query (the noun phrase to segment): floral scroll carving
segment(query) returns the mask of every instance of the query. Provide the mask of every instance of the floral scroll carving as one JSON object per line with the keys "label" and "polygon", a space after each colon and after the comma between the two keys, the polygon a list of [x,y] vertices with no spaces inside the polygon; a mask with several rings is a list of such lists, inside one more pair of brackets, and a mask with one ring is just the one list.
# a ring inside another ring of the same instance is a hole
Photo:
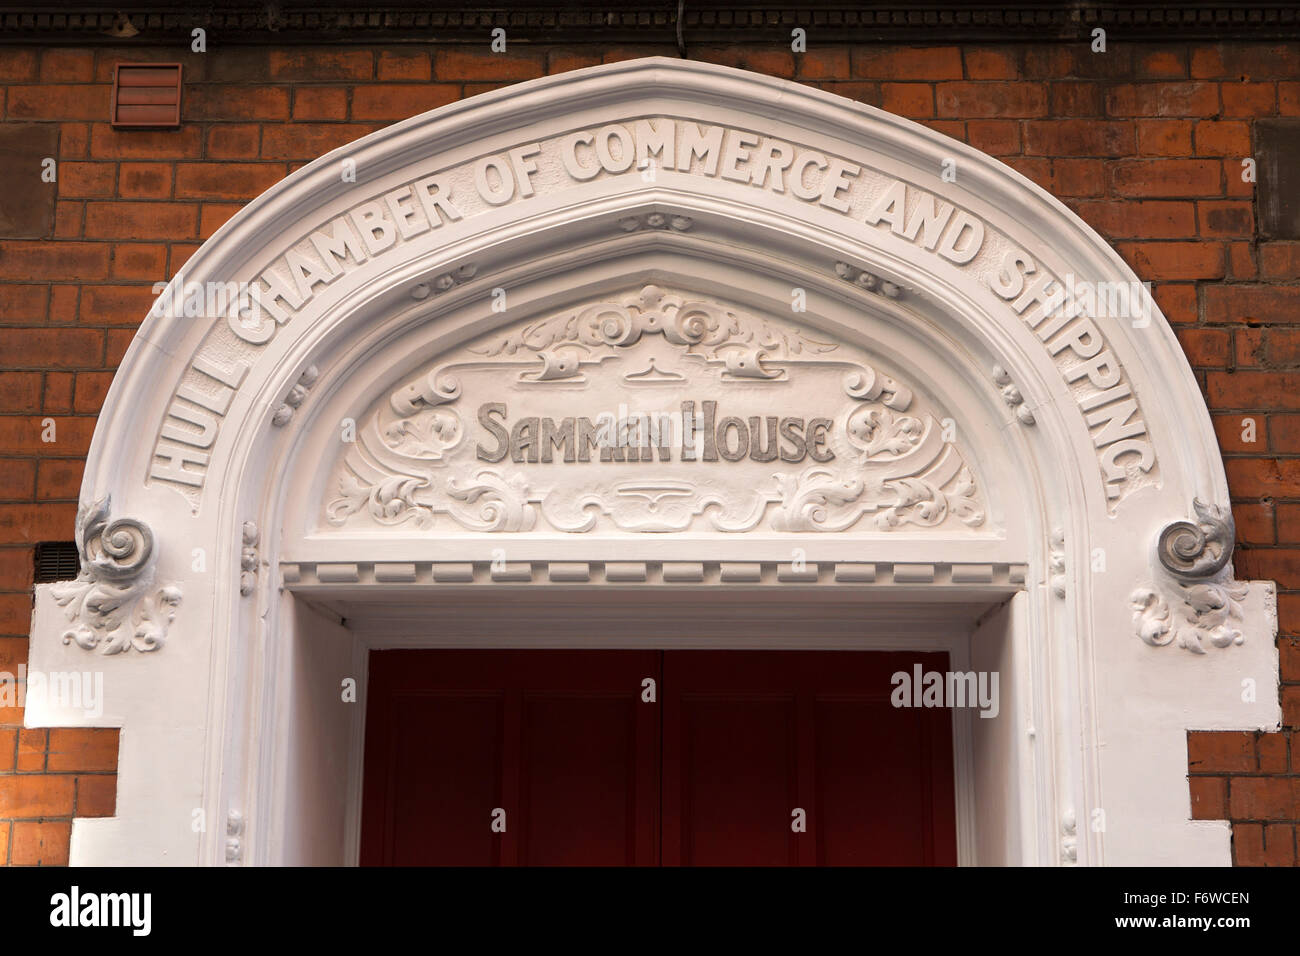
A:
{"label": "floral scroll carving", "polygon": [[1161,570],[1154,586],[1138,588],[1130,598],[1138,637],[1151,646],[1175,644],[1195,654],[1206,654],[1207,644],[1221,649],[1245,641],[1241,629],[1234,623],[1243,620],[1242,602],[1247,595],[1248,585],[1233,579],[1229,563],[1235,542],[1235,528],[1230,509],[1209,505],[1196,498],[1193,503],[1196,521],[1175,521],[1162,530],[1155,550]]}
{"label": "floral scroll carving", "polygon": [[152,531],[145,523],[129,518],[110,519],[110,501],[107,497],[79,509],[76,531],[82,570],[75,581],[53,585],[52,594],[72,624],[62,635],[63,641],[110,656],[133,649],[140,652],[157,651],[165,643],[169,626],[183,597],[179,586],[155,584],[156,553]]}

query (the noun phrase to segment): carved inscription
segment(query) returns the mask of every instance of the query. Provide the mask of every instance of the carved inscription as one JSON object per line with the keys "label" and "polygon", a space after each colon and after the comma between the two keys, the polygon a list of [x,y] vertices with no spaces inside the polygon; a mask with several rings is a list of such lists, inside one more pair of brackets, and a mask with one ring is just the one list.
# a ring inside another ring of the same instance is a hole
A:
{"label": "carved inscription", "polygon": [[662,532],[667,531],[890,531],[897,528],[963,530],[984,524],[985,510],[970,469],[937,420],[906,386],[880,372],[861,352],[774,322],[735,312],[724,305],[650,287],[496,334],[445,357],[394,390],[361,422],[356,439],[336,463],[322,509],[325,526],[349,528],[404,524],[455,534],[464,531]]}
{"label": "carved inscription", "polygon": [[159,433],[150,478],[175,485],[197,502],[221,421],[240,382],[279,329],[312,312],[316,298],[342,278],[360,268],[390,269],[412,245],[427,249],[431,232],[451,234],[477,215],[514,203],[527,203],[569,185],[626,176],[703,177],[763,190],[769,204],[800,203],[844,216],[847,229],[870,243],[872,236],[887,233],[948,266],[971,271],[1011,313],[1030,327],[1058,368],[1091,432],[1107,494],[1114,501],[1155,477],[1156,459],[1136,397],[1086,298],[1070,295],[1071,285],[974,214],[937,195],[871,168],[866,157],[840,157],[758,132],[667,117],[626,119],[524,144],[456,166],[428,170],[387,191],[362,197],[356,204],[313,228],[242,286],[218,320],[205,347],[180,386]]}

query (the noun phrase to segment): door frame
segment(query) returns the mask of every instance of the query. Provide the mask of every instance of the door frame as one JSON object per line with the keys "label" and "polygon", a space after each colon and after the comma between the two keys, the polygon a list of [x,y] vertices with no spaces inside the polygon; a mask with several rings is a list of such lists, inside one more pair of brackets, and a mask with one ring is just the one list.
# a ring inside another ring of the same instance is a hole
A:
{"label": "door frame", "polygon": [[[937,651],[948,653],[951,670],[972,670],[972,643],[983,633],[984,640],[1021,647],[1021,659],[1031,640],[1024,614],[1006,613],[1024,592],[984,591],[963,602],[939,602],[939,612],[904,627],[897,622],[864,620],[865,628],[843,620],[818,626],[808,635],[791,632],[737,635],[733,618],[690,619],[691,633],[666,646],[661,636],[620,633],[602,639],[581,632],[574,619],[540,613],[539,590],[515,587],[495,592],[498,605],[508,605],[522,617],[534,616],[537,625],[526,634],[500,635],[493,639],[452,626],[440,627],[438,610],[427,603],[410,605],[412,617],[400,622],[390,617],[381,624],[367,620],[364,607],[349,602],[347,597],[316,589],[294,602],[299,618],[318,640],[323,623],[333,621],[333,640],[345,645],[351,672],[356,676],[358,693],[345,736],[335,742],[348,748],[348,772],[345,786],[346,824],[341,863],[356,866],[359,860],[369,653],[374,649],[470,649],[581,648],[637,649]],[[953,769],[958,865],[1035,862],[1035,817],[1041,822],[1042,807],[1022,806],[1019,801],[1038,792],[1033,773],[1022,775],[1036,763],[1031,748],[980,777],[975,768],[975,734],[980,720],[968,709],[952,709]],[[288,820],[301,812],[302,800],[282,773],[269,797],[273,818]],[[979,840],[981,806],[1001,817],[1005,855],[998,860],[991,840]],[[625,589],[610,589],[594,597],[589,589],[582,594],[594,604],[615,608],[638,594]],[[270,736],[275,742],[302,739],[288,712]],[[808,589],[789,586],[772,600],[793,607],[808,601]],[[1015,694],[1005,689],[1000,714],[989,723],[1009,725],[1020,720],[1015,708],[1006,704]],[[322,707],[336,698],[333,683],[319,681],[301,691],[317,690]],[[754,590],[737,588],[709,593],[710,600],[743,599]],[[854,597],[868,607],[871,595],[857,588]],[[1014,674],[1003,675],[1008,684],[1017,680]]]}

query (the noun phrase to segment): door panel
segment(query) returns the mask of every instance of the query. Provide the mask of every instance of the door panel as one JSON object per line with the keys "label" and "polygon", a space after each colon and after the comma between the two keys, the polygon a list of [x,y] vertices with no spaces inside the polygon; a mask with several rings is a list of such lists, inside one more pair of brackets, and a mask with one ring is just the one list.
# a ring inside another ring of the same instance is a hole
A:
{"label": "door panel", "polygon": [[[371,652],[368,698],[361,862],[365,865],[551,865],[568,863],[650,865],[658,863],[659,717],[657,705],[639,702],[643,679],[661,680],[658,651],[392,651]],[[505,810],[505,832],[492,832],[493,812]]]}
{"label": "door panel", "polygon": [[[946,653],[668,651],[664,663],[664,864],[755,863],[814,865],[956,865],[951,712],[943,708],[893,708],[891,675],[919,663],[927,670],[947,670]],[[803,810],[806,831],[798,834],[793,827],[795,810]]]}
{"label": "door panel", "polygon": [[[951,712],[944,708],[895,708],[889,703],[895,671],[947,670],[947,655],[867,652],[438,650],[372,652],[368,695],[361,861],[367,865],[956,865]],[[658,702],[642,702],[642,680],[656,680]],[[505,832],[492,831],[492,813],[505,810]],[[796,809],[805,817],[802,833],[791,826]]]}

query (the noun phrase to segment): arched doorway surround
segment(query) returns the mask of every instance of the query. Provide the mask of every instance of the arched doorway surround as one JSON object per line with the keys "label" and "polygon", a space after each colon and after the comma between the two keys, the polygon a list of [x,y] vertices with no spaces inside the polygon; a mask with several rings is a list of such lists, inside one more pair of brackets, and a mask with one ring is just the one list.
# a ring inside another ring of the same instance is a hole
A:
{"label": "arched doorway surround", "polygon": [[[958,665],[1001,672],[1001,714],[957,726],[958,818],[965,863],[1228,863],[1228,824],[1190,821],[1185,730],[1275,728],[1279,720],[1272,584],[1233,581],[1227,484],[1206,407],[1173,332],[1129,269],[1099,236],[1039,187],[974,149],[884,112],[778,79],[692,62],[650,58],[549,77],[457,103],[383,130],[326,155],[259,197],[202,246],[142,326],[117,375],[96,429],[81,496],[82,579],[38,588],[30,667],[45,672],[103,670],[106,707],[98,717],[34,701],[28,724],[121,726],[117,816],[75,823],[72,862],[254,864],[355,859],[362,709],[339,692],[352,679],[364,701],[366,647],[528,644],[587,646],[676,639],[704,646],[947,647]],[[708,413],[712,460],[665,462],[650,445],[636,463],[561,461],[566,420],[593,419],[651,393]],[[773,462],[760,441],[766,411],[803,436]],[[486,627],[509,607],[531,609],[528,628]],[[663,629],[622,636],[620,608]],[[535,466],[543,426],[554,463]],[[708,617],[714,598],[737,614]]]}

